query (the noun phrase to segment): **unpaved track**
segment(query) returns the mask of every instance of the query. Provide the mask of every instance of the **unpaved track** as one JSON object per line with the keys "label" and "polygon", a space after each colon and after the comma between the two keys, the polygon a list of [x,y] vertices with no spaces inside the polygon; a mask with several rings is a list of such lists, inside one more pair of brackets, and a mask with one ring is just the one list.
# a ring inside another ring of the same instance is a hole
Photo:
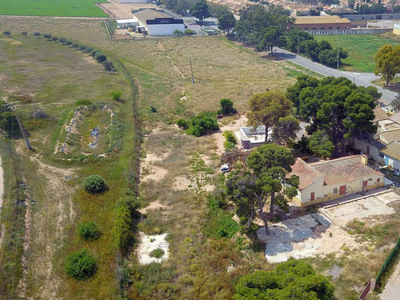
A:
{"label": "unpaved track", "polygon": [[[20,282],[19,289],[19,297],[32,297],[40,299],[56,299],[58,290],[62,282],[54,270],[53,263],[57,264],[57,251],[62,245],[65,234],[65,228],[69,225],[73,223],[75,216],[72,200],[72,196],[74,189],[66,184],[65,175],[69,176],[73,175],[71,171],[56,168],[42,163],[34,158],[31,159],[38,165],[37,176],[34,183],[39,189],[31,195],[27,195],[27,208],[25,226],[26,224],[24,251],[22,262],[24,270],[23,277]],[[29,179],[27,182],[29,187]]]}

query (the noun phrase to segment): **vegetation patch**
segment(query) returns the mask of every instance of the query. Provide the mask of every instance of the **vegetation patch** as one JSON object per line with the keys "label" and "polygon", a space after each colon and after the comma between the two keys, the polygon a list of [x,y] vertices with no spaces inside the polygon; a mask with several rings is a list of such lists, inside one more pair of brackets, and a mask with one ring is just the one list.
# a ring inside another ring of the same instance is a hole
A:
{"label": "vegetation patch", "polygon": [[164,254],[165,253],[163,249],[159,248],[156,249],[150,252],[150,257],[161,258]]}
{"label": "vegetation patch", "polygon": [[85,279],[91,277],[95,274],[97,267],[96,261],[94,257],[90,253],[87,249],[82,249],[69,255],[66,260],[65,267],[66,273],[70,276],[76,279]]}
{"label": "vegetation patch", "polygon": [[91,221],[86,221],[88,222],[84,222],[78,225],[78,229],[77,231],[80,236],[86,240],[91,239],[96,240],[99,238],[100,234],[99,230],[95,222]]}
{"label": "vegetation patch", "polygon": [[107,0],[68,0],[70,1],[57,0],[53,1],[49,0],[37,0],[33,1],[25,0],[16,1],[0,0],[0,8],[1,14],[8,15],[35,16],[52,16],[75,17],[107,17],[107,15],[99,8],[94,5],[96,3],[107,3]]}
{"label": "vegetation patch", "polygon": [[334,35],[314,36],[315,40],[319,41],[326,40],[335,47],[345,48],[348,52],[348,57],[342,60],[342,68],[347,71],[366,72],[374,72],[375,67],[374,56],[382,45],[389,44],[394,47],[397,46],[398,42],[390,38],[393,35],[367,34],[359,34],[349,35]]}
{"label": "vegetation patch", "polygon": [[86,177],[83,181],[83,188],[89,193],[93,194],[97,194],[103,192],[106,186],[105,181],[100,175],[93,175]]}

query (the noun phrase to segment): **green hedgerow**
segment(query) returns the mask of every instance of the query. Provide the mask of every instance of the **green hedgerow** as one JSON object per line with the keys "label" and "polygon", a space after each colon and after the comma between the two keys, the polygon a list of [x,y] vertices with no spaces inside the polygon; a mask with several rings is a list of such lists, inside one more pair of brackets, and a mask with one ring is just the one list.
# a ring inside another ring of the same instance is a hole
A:
{"label": "green hedgerow", "polygon": [[83,186],[85,190],[89,193],[94,194],[101,193],[105,188],[105,182],[103,178],[99,175],[90,175],[83,180]]}
{"label": "green hedgerow", "polygon": [[91,277],[95,274],[97,267],[96,261],[94,257],[90,253],[87,249],[84,248],[76,252],[70,254],[66,259],[65,266],[65,270],[68,275],[76,279],[83,279]]}
{"label": "green hedgerow", "polygon": [[88,222],[84,222],[78,225],[78,227],[77,231],[80,236],[86,240],[89,239],[93,239],[95,240],[99,238],[100,234],[100,233],[97,226],[95,222],[91,221],[86,221]]}

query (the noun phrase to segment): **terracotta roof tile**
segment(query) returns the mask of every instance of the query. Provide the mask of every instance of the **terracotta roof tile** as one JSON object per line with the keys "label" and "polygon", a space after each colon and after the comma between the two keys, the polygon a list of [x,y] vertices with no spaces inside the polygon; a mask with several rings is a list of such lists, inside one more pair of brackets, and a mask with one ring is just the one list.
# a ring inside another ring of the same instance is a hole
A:
{"label": "terracotta roof tile", "polygon": [[299,189],[301,190],[312,184],[314,182],[323,177],[323,174],[322,174],[314,168],[312,167],[301,159],[302,158],[297,158],[295,164],[291,167],[293,172],[289,173],[289,177],[293,175],[296,175],[300,177]]}
{"label": "terracotta roof tile", "polygon": [[357,178],[364,177],[370,174],[376,173],[378,171],[375,171],[366,165],[362,163],[361,159],[362,155],[355,155],[327,161],[323,161],[310,164],[311,166],[324,175],[324,182],[328,185],[349,181]]}

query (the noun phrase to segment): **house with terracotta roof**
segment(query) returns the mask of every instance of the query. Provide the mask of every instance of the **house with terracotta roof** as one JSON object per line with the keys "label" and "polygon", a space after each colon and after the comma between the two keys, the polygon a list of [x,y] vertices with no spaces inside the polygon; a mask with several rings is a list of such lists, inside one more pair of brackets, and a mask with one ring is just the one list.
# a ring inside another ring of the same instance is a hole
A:
{"label": "house with terracotta roof", "polygon": [[317,162],[308,164],[299,157],[292,167],[292,172],[287,176],[297,175],[300,180],[297,196],[293,199],[299,206],[306,206],[323,202],[339,198],[350,195],[359,193],[363,194],[367,191],[384,185],[384,178],[383,174],[370,168],[367,164],[368,157],[364,155],[355,155],[337,159]]}

